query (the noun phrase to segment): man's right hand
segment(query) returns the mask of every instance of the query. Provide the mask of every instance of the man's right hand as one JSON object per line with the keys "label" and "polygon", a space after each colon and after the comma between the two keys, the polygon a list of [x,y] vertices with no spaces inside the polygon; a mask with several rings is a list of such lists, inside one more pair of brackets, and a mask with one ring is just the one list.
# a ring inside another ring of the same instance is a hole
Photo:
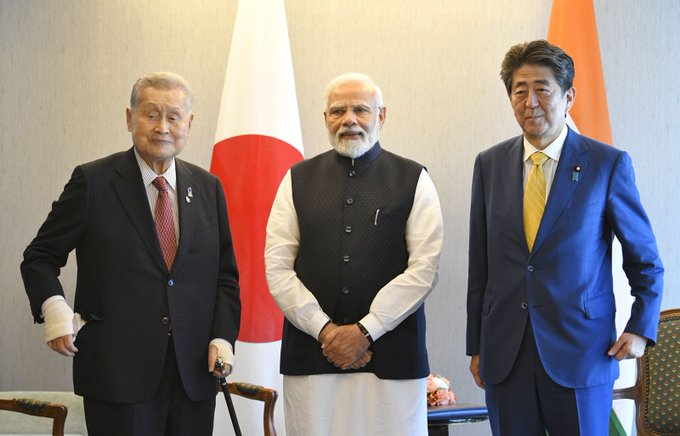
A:
{"label": "man's right hand", "polygon": [[[353,369],[357,369],[361,368],[365,366],[369,363],[372,358],[372,351],[366,350],[367,351],[356,360],[350,364],[348,368],[342,368],[346,369],[350,368]],[[319,334],[318,339],[320,343],[325,344],[325,340],[329,333],[338,328],[339,326],[331,322],[323,328]]]}
{"label": "man's right hand", "polygon": [[349,324],[336,327],[327,334],[323,334],[322,352],[327,360],[343,370],[349,369],[356,363],[364,366],[370,359],[370,355],[366,356],[370,343],[360,330],[356,324]]}
{"label": "man's right hand", "polygon": [[57,338],[47,342],[48,345],[51,349],[60,354],[71,357],[75,355],[78,350],[75,346],[73,342],[73,335],[69,334]]}
{"label": "man's right hand", "polygon": [[318,338],[318,340],[322,345],[325,341],[325,339],[327,335],[338,327],[339,326],[332,322],[329,322],[324,326],[320,332]]}
{"label": "man's right hand", "polygon": [[470,366],[470,370],[476,383],[480,388],[485,389],[485,384],[481,378],[479,367],[480,365],[480,358],[479,353],[475,355],[471,356]]}

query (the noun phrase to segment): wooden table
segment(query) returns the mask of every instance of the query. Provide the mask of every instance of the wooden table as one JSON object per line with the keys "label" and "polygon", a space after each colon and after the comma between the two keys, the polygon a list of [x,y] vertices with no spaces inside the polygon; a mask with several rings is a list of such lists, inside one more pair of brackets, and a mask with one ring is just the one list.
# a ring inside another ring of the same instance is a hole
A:
{"label": "wooden table", "polygon": [[466,403],[458,403],[458,404],[447,406],[432,406],[428,407],[428,432],[429,436],[448,436],[448,425],[458,423],[468,423],[488,420],[488,412],[485,405]]}

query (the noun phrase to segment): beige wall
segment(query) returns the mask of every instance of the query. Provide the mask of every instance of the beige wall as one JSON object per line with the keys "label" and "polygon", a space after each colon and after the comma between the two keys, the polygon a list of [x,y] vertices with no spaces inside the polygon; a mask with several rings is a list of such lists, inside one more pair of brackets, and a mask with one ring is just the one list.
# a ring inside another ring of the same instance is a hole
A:
{"label": "beige wall", "polygon": [[[42,343],[40,326],[33,326],[18,269],[23,249],[33,236],[75,165],[131,146],[123,115],[132,83],[142,73],[168,69],[182,74],[194,85],[196,118],[190,142],[182,157],[208,168],[236,6],[236,0],[168,1],[0,0],[0,239],[4,255],[0,260],[0,389],[71,389],[70,360],[55,355]],[[353,70],[371,74],[382,87],[389,112],[381,141],[386,148],[426,164],[440,192],[445,215],[446,237],[440,283],[427,305],[432,370],[450,376],[461,401],[482,401],[482,395],[468,376],[464,342],[468,200],[472,162],[477,152],[519,132],[497,73],[504,51],[517,42],[546,36],[551,3],[546,0],[423,0],[288,0],[286,5],[306,156],[313,156],[328,148],[321,115],[323,87],[336,74]],[[680,283],[680,234],[677,230],[680,153],[675,143],[678,124],[675,113],[680,104],[679,1],[595,0],[615,143],[633,156],[640,189],[660,241],[660,249],[668,271],[664,307],[680,306],[680,297],[671,291]],[[64,270],[63,281],[72,299],[73,265]],[[648,150],[662,155],[662,160],[647,154]]]}

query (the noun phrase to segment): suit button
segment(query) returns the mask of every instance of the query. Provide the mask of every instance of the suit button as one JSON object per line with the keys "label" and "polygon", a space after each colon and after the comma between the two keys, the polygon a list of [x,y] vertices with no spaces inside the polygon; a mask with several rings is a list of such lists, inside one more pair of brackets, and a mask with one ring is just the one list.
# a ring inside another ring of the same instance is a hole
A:
{"label": "suit button", "polygon": [[349,177],[355,177],[356,175],[356,171],[354,170],[350,170],[348,173]]}
{"label": "suit button", "polygon": [[534,267],[530,265],[530,266],[527,267],[527,271],[530,272],[534,272]]}
{"label": "suit button", "polygon": [[347,287],[343,287],[341,292],[346,295],[350,293],[350,289]]}
{"label": "suit button", "polygon": [[350,261],[350,257],[349,255],[345,255],[344,257],[343,255],[343,262],[348,263]]}
{"label": "suit button", "polygon": [[350,205],[353,204],[354,201],[353,198],[347,198],[346,201],[346,203]]}
{"label": "suit button", "polygon": [[521,304],[521,308],[522,310],[526,310],[528,308],[528,304],[526,302],[522,302]]}
{"label": "suit button", "polygon": [[347,233],[351,233],[352,231],[352,227],[350,226],[346,226],[345,228],[345,232]]}
{"label": "suit button", "polygon": [[169,317],[163,317],[161,321],[163,325],[167,325],[169,322]]}
{"label": "suit button", "polygon": [[169,287],[170,287],[174,286],[174,282],[175,284],[174,280],[170,279],[167,283]]}

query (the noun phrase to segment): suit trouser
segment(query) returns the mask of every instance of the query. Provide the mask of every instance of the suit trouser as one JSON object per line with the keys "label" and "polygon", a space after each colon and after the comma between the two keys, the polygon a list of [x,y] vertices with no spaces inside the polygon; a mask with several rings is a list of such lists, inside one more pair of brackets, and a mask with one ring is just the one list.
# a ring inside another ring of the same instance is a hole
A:
{"label": "suit trouser", "polygon": [[214,422],[215,397],[199,402],[194,402],[188,398],[179,375],[172,337],[170,335],[162,377],[158,387],[152,398],[139,403],[127,404],[116,404],[84,397],[84,411],[89,436],[211,436]]}
{"label": "suit trouser", "polygon": [[612,401],[613,382],[586,388],[568,388],[555,383],[546,372],[544,368],[537,350],[530,320],[528,320],[522,344],[513,367],[508,377],[502,383],[486,385],[486,400],[492,431],[495,436],[545,436],[547,430],[550,436],[607,436]]}

